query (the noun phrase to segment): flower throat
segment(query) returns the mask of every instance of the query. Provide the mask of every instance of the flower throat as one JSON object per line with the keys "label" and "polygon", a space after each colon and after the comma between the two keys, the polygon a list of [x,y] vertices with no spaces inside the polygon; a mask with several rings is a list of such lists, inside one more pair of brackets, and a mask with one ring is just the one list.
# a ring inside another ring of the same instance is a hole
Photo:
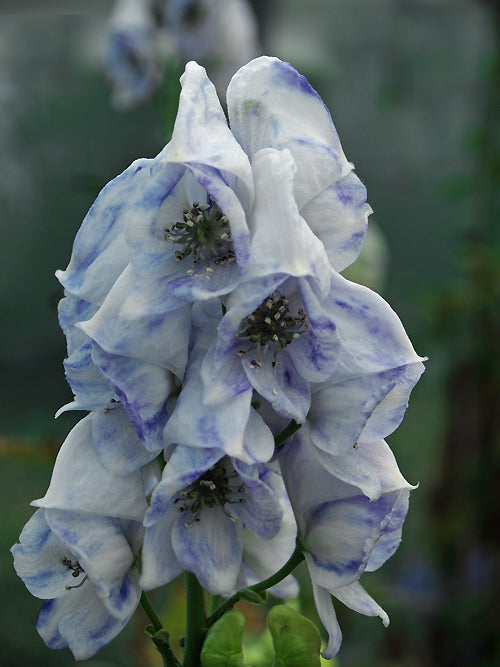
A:
{"label": "flower throat", "polygon": [[212,262],[217,265],[230,263],[235,260],[235,254],[232,245],[230,225],[228,219],[223,213],[215,201],[210,197],[210,204],[201,204],[195,201],[191,208],[183,210],[183,221],[174,223],[165,230],[165,237],[167,241],[179,245],[183,249],[175,251],[175,260],[180,261],[191,255],[193,264],[208,263]]}
{"label": "flower throat", "polygon": [[[252,313],[242,320],[237,336],[238,340],[245,340],[260,346],[277,345],[279,349],[283,349],[308,328],[306,314],[302,308],[298,309],[296,317],[290,313],[290,303],[288,299],[273,292]],[[241,350],[240,354],[245,354],[246,350]]]}
{"label": "flower throat", "polygon": [[238,518],[226,508],[226,504],[246,503],[245,495],[246,488],[233,468],[228,458],[223,456],[215,465],[182,491],[178,495],[174,503],[178,505],[179,512],[183,513],[189,511],[193,516],[192,520],[186,523],[186,527],[198,524],[200,520],[200,512],[205,507],[211,508],[219,506],[233,521]]}

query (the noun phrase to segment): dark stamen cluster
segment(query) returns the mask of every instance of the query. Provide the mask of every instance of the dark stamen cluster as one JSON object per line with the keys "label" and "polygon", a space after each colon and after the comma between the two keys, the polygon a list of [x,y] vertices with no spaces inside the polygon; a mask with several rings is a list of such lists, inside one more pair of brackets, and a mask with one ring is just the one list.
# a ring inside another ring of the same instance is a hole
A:
{"label": "dark stamen cluster", "polygon": [[[76,578],[85,572],[83,568],[77,560],[72,561],[66,557],[63,557],[60,562],[64,566],[72,573],[72,577]],[[80,588],[87,579],[87,575],[85,575],[84,579],[78,584],[74,586],[65,586],[66,590],[70,590],[76,588]]]}
{"label": "dark stamen cluster", "polygon": [[283,296],[272,293],[263,301],[261,305],[241,322],[240,329],[237,334],[237,339],[246,340],[258,345],[264,346],[275,344],[282,350],[307,329],[307,317],[303,309],[299,309],[296,316],[290,314],[290,301]]}
{"label": "dark stamen cluster", "polygon": [[235,516],[226,509],[226,504],[243,503],[247,502],[244,496],[246,488],[232,468],[228,458],[224,457],[194,482],[179,493],[174,503],[179,504],[178,508],[181,513],[188,511],[192,513],[193,520],[185,524],[187,528],[200,522],[199,514],[204,507],[221,507],[231,519],[236,520]]}
{"label": "dark stamen cluster", "polygon": [[165,239],[181,246],[183,250],[176,250],[175,255],[176,260],[179,261],[192,254],[193,264],[212,261],[216,264],[232,263],[235,259],[235,254],[232,248],[230,227],[228,218],[224,215],[214,200],[210,197],[210,204],[201,204],[194,202],[190,210],[186,209],[183,212],[183,221],[175,223],[166,229]]}

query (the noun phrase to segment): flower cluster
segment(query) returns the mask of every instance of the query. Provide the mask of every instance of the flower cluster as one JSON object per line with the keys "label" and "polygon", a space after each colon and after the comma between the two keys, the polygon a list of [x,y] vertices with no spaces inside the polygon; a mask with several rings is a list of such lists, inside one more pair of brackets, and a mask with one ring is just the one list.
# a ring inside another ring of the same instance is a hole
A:
{"label": "flower cluster", "polygon": [[[141,591],[160,587],[184,571],[193,573],[206,591],[223,597],[271,576],[288,561],[299,544],[309,568],[318,612],[330,638],[324,656],[333,657],[341,644],[331,594],[359,613],[388,617],[358,583],[361,573],[379,568],[399,545],[411,487],[403,478],[384,438],[400,425],[411,391],[424,369],[395,313],[377,293],[343,278],[339,273],[357,258],[370,212],[364,187],[344,155],[332,119],[317,93],[291,66],[275,58],[260,57],[237,71],[227,90],[229,125],[205,70],[192,61],[186,66],[173,138],[155,159],[139,159],[102,190],[77,233],[70,264],[57,275],[66,292],[58,311],[69,349],[64,369],[75,400],[63,408],[89,411],[61,446],[47,495],[33,503],[38,509],[13,547],[16,569],[34,595],[46,599],[36,626],[49,647],[69,646],[77,658],[87,658],[118,633],[134,611]],[[297,581],[287,576],[271,591],[284,597],[297,595]]]}

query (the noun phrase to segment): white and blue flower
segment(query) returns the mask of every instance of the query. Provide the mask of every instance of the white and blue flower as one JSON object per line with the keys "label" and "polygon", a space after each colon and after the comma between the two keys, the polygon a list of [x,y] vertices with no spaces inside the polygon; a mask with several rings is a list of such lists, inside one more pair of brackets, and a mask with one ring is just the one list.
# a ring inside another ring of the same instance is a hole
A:
{"label": "white and blue flower", "polygon": [[194,573],[203,587],[213,594],[229,595],[235,592],[242,565],[245,532],[249,530],[264,541],[277,536],[281,528],[283,513],[280,500],[283,494],[281,477],[263,464],[250,465],[233,457],[228,457],[220,449],[180,446],[174,450],[164,469],[162,479],[154,490],[145,519],[146,531],[143,548],[141,584],[146,590],[160,586],[170,581],[184,570]]}
{"label": "white and blue flower", "polygon": [[117,0],[110,18],[104,61],[106,72],[113,86],[112,100],[117,109],[127,109],[148,99],[156,89],[161,77],[161,66],[157,43],[157,32],[153,16],[151,0]]}
{"label": "white and blue flower", "polygon": [[84,660],[90,658],[115,637],[125,626],[136,609],[140,596],[137,571],[131,569],[135,560],[134,550],[140,545],[141,524],[74,512],[39,509],[26,524],[16,545],[12,549],[16,571],[32,595],[46,600],[39,613],[35,627],[48,647],[53,649],[70,648],[76,660]]}
{"label": "white and blue flower", "polygon": [[297,522],[299,538],[311,577],[317,611],[329,635],[329,642],[323,654],[326,659],[332,658],[340,649],[341,635],[331,599],[332,595],[357,612],[371,616],[380,616],[386,626],[389,622],[387,615],[360,585],[358,581],[363,572],[376,570],[396,551],[401,539],[402,527],[408,508],[409,492],[413,487],[402,477],[391,451],[384,441],[364,443],[353,450],[361,467],[369,466],[378,479],[379,492],[375,497],[369,498],[356,486],[347,483],[329,473],[318,460],[301,429],[284,449],[280,457],[280,463],[287,490]]}

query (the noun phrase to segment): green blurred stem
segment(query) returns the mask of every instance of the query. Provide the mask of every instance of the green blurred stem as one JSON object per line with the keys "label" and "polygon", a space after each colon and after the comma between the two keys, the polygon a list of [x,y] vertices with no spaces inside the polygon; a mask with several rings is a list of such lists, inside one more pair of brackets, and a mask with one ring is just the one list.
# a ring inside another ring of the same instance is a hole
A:
{"label": "green blurred stem", "polygon": [[147,632],[162,657],[164,667],[180,667],[180,664],[175,657],[168,643],[168,634],[163,627],[162,623],[151,603],[146,593],[143,591],[141,594],[140,603],[144,611],[150,620],[153,633]]}
{"label": "green blurred stem", "polygon": [[185,572],[186,600],[186,633],[184,647],[183,667],[199,667],[200,663],[200,654],[206,632],[205,621],[206,621],[205,606],[205,594],[195,575],[189,572]]}
{"label": "green blurred stem", "polygon": [[[301,548],[297,546],[293,554],[284,566],[276,573],[267,579],[245,589],[258,593],[262,592],[276,585],[292,572],[304,559],[304,555]],[[210,627],[214,623],[225,613],[231,609],[241,598],[242,591],[239,591],[219,607],[206,621],[206,628]]]}

